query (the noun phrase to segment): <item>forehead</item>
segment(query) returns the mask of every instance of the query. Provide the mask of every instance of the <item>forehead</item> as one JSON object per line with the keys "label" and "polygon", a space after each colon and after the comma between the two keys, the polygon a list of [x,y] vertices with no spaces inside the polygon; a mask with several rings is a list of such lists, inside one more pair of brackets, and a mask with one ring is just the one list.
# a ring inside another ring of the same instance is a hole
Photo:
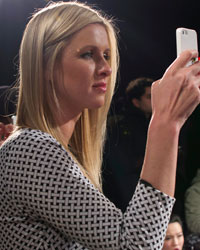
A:
{"label": "forehead", "polygon": [[176,234],[180,232],[182,232],[182,228],[181,225],[177,222],[173,222],[175,223],[171,223],[168,225],[167,234],[168,235],[172,235]]}
{"label": "forehead", "polygon": [[88,45],[101,47],[104,48],[104,47],[108,48],[110,47],[109,42],[109,40],[106,28],[105,27],[103,24],[99,24],[95,23],[97,24],[90,24],[83,28],[75,34],[73,36],[70,43],[70,46],[75,48],[80,47],[88,46]]}

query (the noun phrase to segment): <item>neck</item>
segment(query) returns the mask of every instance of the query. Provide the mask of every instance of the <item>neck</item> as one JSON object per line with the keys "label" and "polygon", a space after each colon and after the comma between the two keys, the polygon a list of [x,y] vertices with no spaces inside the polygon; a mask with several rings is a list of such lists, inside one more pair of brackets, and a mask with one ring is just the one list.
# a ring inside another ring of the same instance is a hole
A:
{"label": "neck", "polygon": [[57,120],[58,122],[58,128],[59,126],[60,130],[62,133],[65,139],[65,140],[67,143],[68,144],[71,137],[74,131],[74,130],[76,123],[80,117],[81,114],[80,114],[73,116],[69,116],[66,114],[62,114],[62,116],[61,114]]}

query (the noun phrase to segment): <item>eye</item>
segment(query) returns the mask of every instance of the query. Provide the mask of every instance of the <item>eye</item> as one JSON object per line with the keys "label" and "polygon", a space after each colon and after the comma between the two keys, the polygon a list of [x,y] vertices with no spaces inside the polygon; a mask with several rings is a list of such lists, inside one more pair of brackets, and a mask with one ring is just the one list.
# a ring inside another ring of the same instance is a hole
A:
{"label": "eye", "polygon": [[93,56],[93,52],[92,51],[88,51],[86,52],[82,54],[81,53],[81,58],[86,59],[91,59]]}
{"label": "eye", "polygon": [[103,54],[104,57],[106,61],[109,61],[110,59],[110,54],[107,52]]}
{"label": "eye", "polygon": [[167,241],[171,240],[171,237],[170,236],[166,236],[165,241]]}
{"label": "eye", "polygon": [[179,234],[178,236],[179,238],[184,236],[182,235],[184,234]]}

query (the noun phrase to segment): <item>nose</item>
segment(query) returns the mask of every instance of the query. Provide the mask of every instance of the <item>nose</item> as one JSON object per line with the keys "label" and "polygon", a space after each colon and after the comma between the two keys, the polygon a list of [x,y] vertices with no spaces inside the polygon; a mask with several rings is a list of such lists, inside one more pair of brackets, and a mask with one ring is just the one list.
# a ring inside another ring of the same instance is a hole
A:
{"label": "nose", "polygon": [[176,246],[179,244],[179,241],[175,236],[173,240],[173,245]]}
{"label": "nose", "polygon": [[98,76],[100,76],[107,77],[111,75],[112,71],[111,67],[108,61],[103,58],[98,62],[97,71]]}

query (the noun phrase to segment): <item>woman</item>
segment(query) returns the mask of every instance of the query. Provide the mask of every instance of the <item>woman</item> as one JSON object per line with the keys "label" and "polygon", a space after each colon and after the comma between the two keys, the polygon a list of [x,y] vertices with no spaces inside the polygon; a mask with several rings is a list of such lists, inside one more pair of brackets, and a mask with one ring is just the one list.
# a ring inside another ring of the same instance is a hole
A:
{"label": "woman", "polygon": [[7,140],[0,149],[1,188],[0,221],[0,249],[161,249],[174,200],[173,196],[175,181],[178,135],[182,125],[200,101],[199,85],[200,81],[198,74],[200,70],[198,62],[187,69],[185,66],[190,59],[198,56],[196,51],[186,51],[168,69],[162,79],[154,83],[153,90],[153,114],[148,134],[148,139],[145,160],[140,180],[132,199],[124,214],[105,198],[101,192],[100,170],[105,130],[106,118],[114,88],[118,65],[118,57],[116,36],[112,22],[104,17],[99,13],[84,5],[76,2],[62,2],[48,6],[34,15],[27,26],[22,41],[20,51],[19,86],[19,98],[17,112],[17,129]]}
{"label": "woman", "polygon": [[163,250],[182,250],[183,248],[184,242],[184,238],[182,222],[180,218],[176,215],[172,215],[170,219],[170,221],[167,230],[163,247]]}

